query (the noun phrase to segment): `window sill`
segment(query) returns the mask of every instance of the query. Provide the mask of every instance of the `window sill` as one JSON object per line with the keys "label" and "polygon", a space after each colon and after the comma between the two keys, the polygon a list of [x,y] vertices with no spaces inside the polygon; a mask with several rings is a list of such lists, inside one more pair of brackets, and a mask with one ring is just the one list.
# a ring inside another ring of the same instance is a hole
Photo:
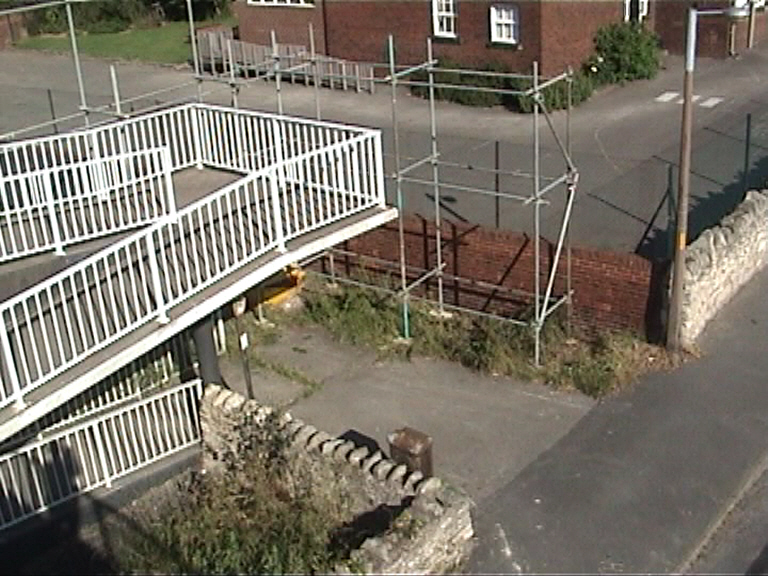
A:
{"label": "window sill", "polygon": [[277,8],[285,8],[308,9],[312,9],[316,7],[316,5],[307,3],[305,4],[290,4],[286,3],[266,2],[253,2],[249,1],[246,5],[250,7]]}
{"label": "window sill", "polygon": [[523,51],[523,45],[519,43],[512,43],[495,41],[491,41],[486,44],[487,49],[488,48],[505,50],[518,51]]}
{"label": "window sill", "polygon": [[451,36],[441,36],[433,35],[432,38],[433,43],[442,44],[455,44],[457,45],[461,43],[458,35],[450,37]]}

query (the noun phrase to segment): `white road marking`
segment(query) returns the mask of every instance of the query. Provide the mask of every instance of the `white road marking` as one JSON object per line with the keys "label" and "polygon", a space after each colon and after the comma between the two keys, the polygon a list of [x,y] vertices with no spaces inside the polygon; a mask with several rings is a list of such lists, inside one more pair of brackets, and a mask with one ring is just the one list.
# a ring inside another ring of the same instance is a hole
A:
{"label": "white road marking", "polygon": [[717,105],[723,101],[723,98],[715,97],[711,97],[701,103],[701,107],[710,108],[712,108]]}
{"label": "white road marking", "polygon": [[[724,99],[720,97],[710,97],[706,98],[701,95],[693,95],[692,102],[697,103],[702,107],[711,109],[723,102]],[[655,99],[655,101],[661,103],[669,103],[674,102],[679,105],[683,104],[683,100],[679,92],[672,91],[668,91],[658,95]]]}
{"label": "white road marking", "polygon": [[668,91],[656,97],[655,100],[658,102],[666,103],[671,101],[678,97],[679,93],[678,92]]}

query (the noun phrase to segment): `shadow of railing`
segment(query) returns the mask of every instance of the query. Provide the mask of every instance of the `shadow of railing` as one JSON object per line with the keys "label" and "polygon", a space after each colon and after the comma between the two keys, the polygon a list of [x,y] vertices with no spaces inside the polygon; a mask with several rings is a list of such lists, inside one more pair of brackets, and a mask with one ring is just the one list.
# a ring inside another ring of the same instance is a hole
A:
{"label": "shadow of railing", "polygon": [[[182,573],[192,573],[192,567],[187,566],[180,550],[170,549],[142,525],[125,508],[131,499],[176,471],[174,467],[172,472],[164,471],[153,478],[143,478],[136,481],[136,486],[123,489],[121,494],[98,497],[90,493],[82,494],[25,521],[0,534],[0,556],[3,560],[3,574],[82,574],[87,575],[124,573],[126,566],[123,561],[127,550],[137,545],[144,550],[152,549],[160,553]],[[75,490],[84,471],[78,466],[70,450],[65,447],[44,465],[35,469],[35,476],[46,484],[45,490]],[[9,510],[21,511],[30,495],[23,487],[18,495],[8,492],[0,494],[0,513],[7,514]],[[109,503],[106,498],[115,499],[115,504]]]}

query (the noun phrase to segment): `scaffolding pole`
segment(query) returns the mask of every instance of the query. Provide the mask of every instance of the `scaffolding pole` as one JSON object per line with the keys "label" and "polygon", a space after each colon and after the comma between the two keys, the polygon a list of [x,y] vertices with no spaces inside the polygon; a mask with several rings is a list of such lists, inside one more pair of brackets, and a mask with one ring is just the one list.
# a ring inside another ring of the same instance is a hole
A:
{"label": "scaffolding pole", "polygon": [[274,62],[273,62],[275,78],[275,82],[277,101],[277,109],[279,115],[283,115],[283,110],[281,78],[282,74],[281,70],[279,54],[275,31],[272,29],[270,35],[271,39],[272,51]]}
{"label": "scaffolding pole", "polygon": [[[568,221],[567,226],[565,239],[566,249],[566,292],[567,296],[566,309],[566,333],[569,338],[572,334],[573,307],[572,290],[572,253],[570,224]],[[571,121],[571,116],[573,100],[573,70],[569,65],[567,80],[566,78],[567,96],[566,123],[566,146],[568,155],[572,160]],[[566,188],[566,197],[571,193],[570,188]],[[573,193],[575,196],[576,190],[574,185]]]}
{"label": "scaffolding pole", "polygon": [[534,361],[535,366],[540,366],[541,350],[541,334],[542,326],[540,292],[540,211],[541,204],[539,200],[540,186],[540,141],[539,126],[540,96],[538,85],[538,61],[533,61],[533,70],[534,105],[533,114],[533,140],[534,144],[533,157],[534,171],[533,188],[534,220],[533,224],[534,230],[534,331],[535,340]]}
{"label": "scaffolding pole", "polygon": [[404,224],[404,200],[402,186],[402,177],[400,171],[400,149],[397,106],[397,93],[398,79],[395,74],[396,69],[394,43],[391,33],[388,37],[388,51],[391,80],[391,101],[395,171],[396,198],[398,213],[398,229],[400,268],[402,298],[402,338],[410,341],[409,294],[407,282]]}
{"label": "scaffolding pole", "polygon": [[[461,310],[528,327],[533,330],[535,339],[533,364],[540,367],[542,358],[542,331],[547,318],[563,305],[567,308],[569,332],[573,312],[572,255],[570,225],[577,191],[578,173],[572,158],[571,141],[571,117],[573,102],[573,72],[570,68],[563,74],[542,81],[538,63],[534,61],[532,75],[462,70],[453,70],[462,76],[481,76],[528,79],[532,81],[531,89],[521,90],[444,83],[438,82],[438,75],[447,69],[438,68],[431,40],[427,40],[427,59],[424,63],[397,67],[393,35],[388,35],[388,64],[374,65],[389,70],[386,78],[372,81],[390,84],[394,169],[392,177],[395,187],[398,220],[399,264],[400,288],[392,293],[402,301],[402,338],[407,341],[412,337],[411,300],[425,300],[413,291],[435,277],[437,285],[437,313],[441,316],[450,314],[445,310]],[[494,195],[497,205],[500,200],[513,201],[524,207],[532,203],[534,267],[533,291],[512,290],[501,285],[482,283],[445,272],[447,264],[443,259],[443,242],[442,193],[444,189],[473,193]],[[532,126],[532,173],[515,170],[503,170],[499,148],[495,149],[494,169],[443,160],[439,149],[436,100],[438,88],[532,97],[533,103]],[[405,182],[431,187],[434,212],[435,263],[409,284],[405,231]],[[404,167],[401,146],[397,91],[402,86],[420,86],[428,88],[430,131],[429,154]],[[449,277],[457,286],[463,283],[492,286],[494,291],[519,293],[520,298],[533,299],[533,319],[526,319],[500,316],[466,308],[445,302],[444,279]],[[295,67],[284,68],[275,32],[271,30],[272,66],[264,75],[257,75],[256,80],[274,75],[278,114],[283,114],[282,75],[301,67],[314,79],[315,117],[321,119],[319,58],[316,52],[314,30],[309,24],[310,60]],[[565,185],[564,208],[551,268],[546,275],[546,287],[542,292],[541,209],[550,203],[544,196],[561,185]],[[236,75],[232,41],[228,42],[226,54],[222,51],[225,66],[228,57],[230,67],[229,74],[204,79],[201,69],[202,62],[196,39],[191,0],[187,0],[195,79],[198,90],[198,100],[202,100],[202,83],[207,80],[229,84],[235,107],[240,87],[252,84],[249,79],[240,80]],[[542,113],[565,163],[564,173],[555,177],[543,175],[541,167],[541,117]],[[561,138],[543,98],[543,90],[562,81],[567,84],[567,101],[565,119],[565,139]],[[441,166],[493,173],[495,184],[493,190],[441,181]],[[531,193],[504,191],[501,176],[531,178]],[[82,109],[85,114],[94,111],[87,106],[74,33],[71,33]],[[552,302],[558,267],[565,258],[565,291]],[[409,175],[429,163],[432,178],[420,178]],[[118,115],[131,99],[122,100],[115,91],[115,107]],[[342,281],[337,276],[331,250],[331,279]],[[426,72],[426,81],[408,79],[411,75]],[[65,1],[72,31],[71,7]],[[116,76],[112,86],[118,86]]]}
{"label": "scaffolding pole", "polygon": [[319,92],[320,89],[319,82],[318,64],[317,59],[313,24],[310,21],[308,32],[309,32],[311,65],[312,69],[314,90],[315,108],[316,119],[321,121],[320,95]]}
{"label": "scaffolding pole", "polygon": [[87,102],[81,66],[75,27],[71,4],[70,2],[66,2],[65,7],[71,46],[79,93],[81,110],[85,112],[84,121],[86,128],[90,125]]}
{"label": "scaffolding pole", "polygon": [[443,318],[446,314],[444,307],[443,280],[442,241],[440,189],[438,158],[439,156],[437,136],[434,78],[434,64],[431,38],[427,38],[427,51],[429,86],[430,116],[431,146],[431,159],[433,182],[436,254],[436,274],[438,289],[438,314]]}

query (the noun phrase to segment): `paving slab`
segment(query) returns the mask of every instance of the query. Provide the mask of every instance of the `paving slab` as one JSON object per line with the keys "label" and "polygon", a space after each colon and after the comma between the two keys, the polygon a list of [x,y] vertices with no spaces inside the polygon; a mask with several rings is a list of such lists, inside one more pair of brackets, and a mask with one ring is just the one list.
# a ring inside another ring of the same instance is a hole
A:
{"label": "paving slab", "polygon": [[320,328],[309,326],[285,329],[277,343],[258,347],[258,354],[271,362],[289,366],[321,384],[320,388],[308,397],[297,399],[289,412],[316,427],[336,436],[352,433],[374,443],[388,453],[387,434],[406,425],[433,437],[433,461],[435,474],[467,491],[469,495],[479,500],[493,493],[571,429],[595,405],[592,400],[578,393],[556,391],[543,385],[524,383],[474,372],[451,362],[426,358],[408,360],[379,358],[377,351],[339,344]]}

